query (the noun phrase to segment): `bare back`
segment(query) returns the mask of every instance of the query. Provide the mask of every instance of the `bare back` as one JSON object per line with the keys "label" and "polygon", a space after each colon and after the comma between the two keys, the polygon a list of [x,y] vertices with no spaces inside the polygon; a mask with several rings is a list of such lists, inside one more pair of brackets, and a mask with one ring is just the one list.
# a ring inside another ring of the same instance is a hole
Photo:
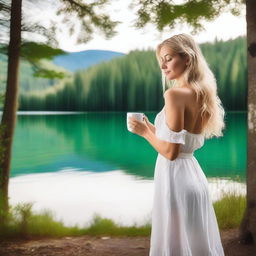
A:
{"label": "bare back", "polygon": [[184,129],[191,133],[198,134],[202,133],[204,125],[206,121],[201,116],[199,111],[201,107],[202,103],[202,102],[201,98],[199,98],[197,103],[196,98],[196,93],[193,89],[184,87],[185,88],[180,88],[184,93],[185,110],[184,117]]}

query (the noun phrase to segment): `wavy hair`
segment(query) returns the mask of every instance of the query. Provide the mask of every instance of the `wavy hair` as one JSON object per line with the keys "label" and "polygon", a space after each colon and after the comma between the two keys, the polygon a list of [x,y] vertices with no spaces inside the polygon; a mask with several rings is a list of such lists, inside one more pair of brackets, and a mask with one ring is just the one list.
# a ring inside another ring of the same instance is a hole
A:
{"label": "wavy hair", "polygon": [[[201,99],[202,105],[199,110],[204,121],[207,116],[207,121],[204,125],[203,134],[205,138],[210,138],[214,136],[218,137],[223,136],[222,130],[225,128],[225,124],[224,120],[225,116],[225,112],[220,99],[217,93],[217,85],[216,80],[214,75],[210,69],[199,47],[195,42],[192,36],[182,33],[173,36],[165,40],[157,46],[156,51],[156,56],[161,69],[160,51],[163,45],[170,47],[174,54],[178,54],[182,57],[187,56],[189,59],[189,63],[182,75],[185,83],[190,85],[194,89],[196,93],[196,100]],[[167,80],[165,76],[163,69],[162,71],[162,79],[163,93],[165,92],[165,88],[180,87],[176,80]]]}

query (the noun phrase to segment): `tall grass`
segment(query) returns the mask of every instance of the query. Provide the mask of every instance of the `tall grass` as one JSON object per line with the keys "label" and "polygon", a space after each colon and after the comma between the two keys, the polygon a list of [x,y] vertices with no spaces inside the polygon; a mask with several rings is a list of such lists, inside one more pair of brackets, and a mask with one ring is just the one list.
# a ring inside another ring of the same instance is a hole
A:
{"label": "tall grass", "polygon": [[[23,204],[19,204],[11,208],[9,213],[8,222],[4,230],[0,233],[0,237],[55,237],[72,236],[87,235],[132,236],[149,236],[151,232],[151,225],[150,221],[142,226],[132,225],[134,226],[122,226],[118,225],[109,219],[103,218],[96,214],[89,226],[83,228],[76,226],[66,227],[62,221],[56,221],[54,216],[51,211],[45,210],[38,214],[32,212],[32,203],[27,203]],[[234,192],[224,193],[221,200],[217,201],[213,204],[220,230],[238,227],[244,213],[246,202],[244,196],[238,195]]]}
{"label": "tall grass", "polygon": [[222,199],[219,200],[213,203],[213,204],[218,222],[219,227],[221,230],[226,229],[234,228],[238,227],[242,219],[245,210],[246,204],[246,200],[245,196],[237,194],[236,192],[228,192],[224,194],[223,195]]}

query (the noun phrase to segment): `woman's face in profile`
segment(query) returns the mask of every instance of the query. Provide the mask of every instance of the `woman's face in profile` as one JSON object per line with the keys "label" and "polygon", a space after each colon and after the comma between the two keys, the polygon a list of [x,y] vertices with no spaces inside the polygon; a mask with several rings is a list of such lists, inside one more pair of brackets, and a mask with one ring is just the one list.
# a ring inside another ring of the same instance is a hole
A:
{"label": "woman's face in profile", "polygon": [[187,59],[183,57],[182,57],[178,54],[174,54],[171,49],[171,48],[166,45],[163,45],[160,50],[160,54],[159,52],[161,62],[160,63],[160,67],[164,72],[165,75],[168,80],[178,79],[182,74],[185,70],[187,66],[186,63],[187,63]]}

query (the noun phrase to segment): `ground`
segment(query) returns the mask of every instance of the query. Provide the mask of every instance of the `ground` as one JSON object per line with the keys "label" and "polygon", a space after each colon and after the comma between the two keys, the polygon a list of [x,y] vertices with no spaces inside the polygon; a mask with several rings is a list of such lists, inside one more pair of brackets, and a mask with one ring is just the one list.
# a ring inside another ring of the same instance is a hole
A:
{"label": "ground", "polygon": [[[86,235],[87,236],[73,237],[67,237],[56,239],[50,238],[22,240],[12,240],[0,241],[0,256],[75,256],[148,256],[149,254],[150,237],[109,237],[99,236],[95,237]],[[238,239],[238,229],[229,229],[231,230],[221,231],[221,238],[225,253],[225,256],[256,256],[256,251],[252,245],[242,245]]]}

